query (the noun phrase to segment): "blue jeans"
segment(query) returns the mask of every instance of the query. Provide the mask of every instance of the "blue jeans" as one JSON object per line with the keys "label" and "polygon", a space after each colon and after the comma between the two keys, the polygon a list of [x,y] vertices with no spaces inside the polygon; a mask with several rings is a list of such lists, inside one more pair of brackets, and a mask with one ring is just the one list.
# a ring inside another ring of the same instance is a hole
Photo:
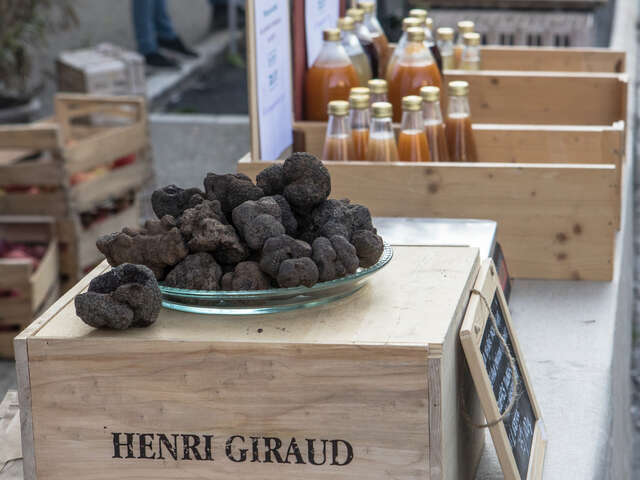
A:
{"label": "blue jeans", "polygon": [[139,52],[144,55],[158,51],[158,46],[157,42],[158,38],[165,40],[175,39],[176,35],[167,11],[166,0],[132,0],[133,21],[136,40]]}

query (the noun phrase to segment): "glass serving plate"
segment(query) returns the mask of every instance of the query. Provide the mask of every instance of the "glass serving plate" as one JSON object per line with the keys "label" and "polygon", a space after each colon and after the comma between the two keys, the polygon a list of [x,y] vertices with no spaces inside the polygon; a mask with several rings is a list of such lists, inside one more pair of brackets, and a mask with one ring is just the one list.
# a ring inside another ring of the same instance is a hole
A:
{"label": "glass serving plate", "polygon": [[267,290],[245,291],[214,291],[192,290],[169,287],[159,284],[163,299],[162,303],[165,308],[187,312],[205,314],[243,315],[273,313],[303,308],[309,308],[330,303],[348,296],[361,289],[372,275],[388,264],[394,254],[390,245],[385,242],[383,254],[375,265],[368,268],[359,268],[356,273],[336,280],[318,283],[311,287],[276,288]]}

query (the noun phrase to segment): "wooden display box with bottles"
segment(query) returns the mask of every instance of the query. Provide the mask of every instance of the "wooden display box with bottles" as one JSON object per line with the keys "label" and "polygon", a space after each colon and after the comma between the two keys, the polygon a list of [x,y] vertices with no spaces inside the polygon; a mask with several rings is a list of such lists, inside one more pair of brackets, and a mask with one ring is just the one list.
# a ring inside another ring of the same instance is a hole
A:
{"label": "wooden display box with bottles", "polygon": [[136,225],[139,219],[139,210],[136,195],[152,174],[145,103],[142,97],[109,97],[69,94],[58,94],[55,100],[55,115],[53,119],[33,124],[0,126],[0,211],[7,214],[28,215],[50,215],[56,219],[60,245],[60,271],[70,285],[76,283],[85,271],[99,262],[103,257],[95,247],[96,237],[117,230],[123,225]]}

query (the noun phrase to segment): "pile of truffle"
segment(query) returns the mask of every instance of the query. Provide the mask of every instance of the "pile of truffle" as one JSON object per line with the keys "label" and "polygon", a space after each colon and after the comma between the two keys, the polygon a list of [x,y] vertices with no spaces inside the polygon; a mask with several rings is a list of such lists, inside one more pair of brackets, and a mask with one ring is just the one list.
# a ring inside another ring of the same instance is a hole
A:
{"label": "pile of truffle", "polygon": [[328,281],[355,273],[358,267],[370,267],[377,262],[383,251],[383,243],[372,224],[370,212],[366,207],[343,200],[328,199],[331,189],[331,179],[328,171],[318,159],[308,153],[295,153],[283,163],[270,166],[258,175],[256,185],[244,174],[208,174],[204,180],[204,191],[197,188],[184,189],[171,185],[155,191],[152,196],[152,207],[159,220],[149,220],[142,229],[126,229],[97,239],[97,246],[112,266],[129,263],[146,265],[165,286],[196,290],[258,290],[280,287],[311,286],[318,282]]}

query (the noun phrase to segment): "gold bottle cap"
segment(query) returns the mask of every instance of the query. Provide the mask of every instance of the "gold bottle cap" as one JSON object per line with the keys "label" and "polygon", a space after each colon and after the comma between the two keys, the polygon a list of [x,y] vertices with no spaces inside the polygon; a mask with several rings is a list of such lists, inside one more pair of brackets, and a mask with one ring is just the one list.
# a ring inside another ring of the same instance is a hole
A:
{"label": "gold bottle cap", "polygon": [[350,89],[350,96],[357,95],[370,95],[370,89],[367,87],[354,87]]}
{"label": "gold bottle cap", "polygon": [[446,41],[451,40],[453,40],[454,36],[454,31],[452,28],[446,27],[441,27],[437,29],[437,36],[438,38]]}
{"label": "gold bottle cap", "polygon": [[385,102],[376,102],[371,106],[372,110],[372,116],[375,118],[390,118],[392,115],[392,107],[391,103]]}
{"label": "gold bottle cap", "polygon": [[328,103],[328,115],[344,116],[348,114],[349,108],[349,104],[347,101],[339,100],[335,100]]}
{"label": "gold bottle cap", "polygon": [[429,30],[433,30],[433,25],[434,23],[432,18],[430,17],[428,17],[425,21],[425,25]]}
{"label": "gold bottle cap", "polygon": [[422,23],[419,18],[411,17],[403,18],[402,29],[405,33],[409,28],[414,27],[419,27],[423,24]]}
{"label": "gold bottle cap", "polygon": [[340,41],[340,30],[336,28],[331,28],[333,29],[325,29],[323,32],[323,40],[326,41]]}
{"label": "gold bottle cap", "polygon": [[371,93],[378,94],[384,94],[388,92],[388,85],[386,80],[380,79],[373,79],[368,81],[368,85]]}
{"label": "gold bottle cap", "polygon": [[424,102],[434,102],[439,101],[440,95],[440,89],[435,86],[425,86],[420,89],[420,93],[421,97]]}
{"label": "gold bottle cap", "polygon": [[448,92],[450,96],[467,96],[469,92],[469,85],[467,81],[451,81],[448,85]]}
{"label": "gold bottle cap", "polygon": [[362,9],[363,10],[365,14],[373,13],[375,10],[375,3],[370,1],[365,1],[361,2],[358,2],[358,8]]}
{"label": "gold bottle cap", "polygon": [[349,98],[349,104],[351,109],[360,110],[367,109],[369,108],[370,96],[368,95],[358,94],[356,95],[352,94]]}
{"label": "gold bottle cap", "polygon": [[402,102],[402,107],[403,111],[407,111],[411,112],[420,111],[422,106],[422,98],[419,96],[412,95],[403,97]]}
{"label": "gold bottle cap", "polygon": [[465,20],[467,21],[459,21],[457,24],[458,31],[462,34],[466,33],[473,32],[475,28],[475,23],[472,21]]}
{"label": "gold bottle cap", "polygon": [[346,15],[351,18],[357,23],[362,22],[364,18],[364,12],[362,9],[356,8],[351,8],[346,11]]}
{"label": "gold bottle cap", "polygon": [[412,9],[408,12],[410,17],[418,18],[421,22],[425,22],[426,19],[428,15],[428,11],[424,9]]}
{"label": "gold bottle cap", "polygon": [[354,30],[355,26],[355,22],[353,18],[348,16],[346,16],[338,19],[337,26],[341,31],[350,31]]}
{"label": "gold bottle cap", "polygon": [[477,46],[480,45],[480,34],[479,34],[475,32],[468,32],[470,33],[465,33],[463,36],[463,41],[465,45],[473,46]]}
{"label": "gold bottle cap", "polygon": [[410,42],[424,42],[425,38],[425,32],[423,28],[417,27],[412,27],[407,30],[407,37]]}

